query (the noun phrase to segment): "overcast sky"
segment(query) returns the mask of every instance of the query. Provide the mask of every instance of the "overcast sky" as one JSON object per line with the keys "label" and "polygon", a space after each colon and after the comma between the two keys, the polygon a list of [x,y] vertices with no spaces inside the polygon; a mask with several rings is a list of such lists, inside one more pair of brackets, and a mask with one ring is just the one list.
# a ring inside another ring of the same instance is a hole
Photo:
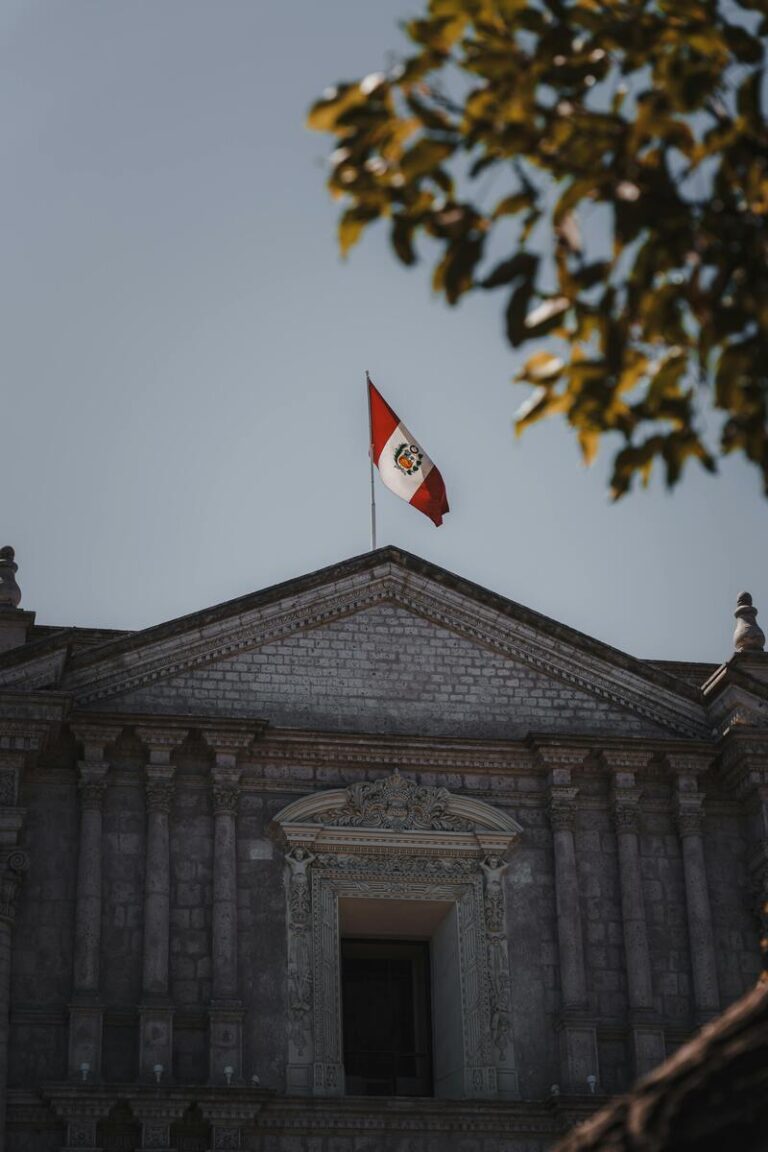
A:
{"label": "overcast sky", "polygon": [[695,470],[672,497],[659,485],[613,506],[607,498],[605,451],[591,471],[582,468],[573,439],[562,425],[540,426],[515,443],[510,422],[526,391],[510,384],[519,360],[502,342],[500,304],[490,296],[452,310],[432,298],[426,265],[407,272],[392,260],[384,236],[373,232],[343,265],[336,254],[336,207],[323,189],[328,140],[304,129],[306,106],[326,85],[387,66],[403,43],[396,21],[419,9],[416,0],[6,0],[0,11],[2,355],[0,542],[16,546],[23,605],[45,624],[141,628],[366,551],[370,531],[364,369],[441,467],[453,509],[440,529],[379,485],[379,536],[638,656],[719,661],[729,656],[736,593],[750,589],[768,621],[768,506],[750,469],[733,462],[716,481]]}

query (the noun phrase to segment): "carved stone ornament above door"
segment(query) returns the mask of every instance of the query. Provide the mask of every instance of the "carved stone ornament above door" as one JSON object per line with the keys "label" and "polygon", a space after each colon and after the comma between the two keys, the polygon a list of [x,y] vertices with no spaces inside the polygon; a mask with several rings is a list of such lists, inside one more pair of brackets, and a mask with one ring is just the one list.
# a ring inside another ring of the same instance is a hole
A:
{"label": "carved stone ornament above door", "polygon": [[[462,1097],[518,1097],[518,1076],[515,1062],[503,872],[523,829],[509,815],[484,802],[412,781],[396,773],[383,779],[310,795],[290,804],[276,816],[273,829],[286,848],[286,917],[288,937],[288,1030],[287,1091],[295,1094],[344,1095],[344,1079],[340,992],[340,901],[390,901],[390,909],[415,901],[446,910],[433,937],[433,992],[435,1000],[455,1004],[451,1035],[435,1036],[435,1095]],[[443,1027],[444,1012],[435,1013],[436,1029]],[[443,1075],[439,1062],[450,1052]]]}

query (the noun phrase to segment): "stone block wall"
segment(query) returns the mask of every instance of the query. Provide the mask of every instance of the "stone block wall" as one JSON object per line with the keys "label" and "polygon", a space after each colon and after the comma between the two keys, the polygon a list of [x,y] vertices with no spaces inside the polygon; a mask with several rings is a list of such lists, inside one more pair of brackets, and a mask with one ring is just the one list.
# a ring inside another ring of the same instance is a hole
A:
{"label": "stone block wall", "polygon": [[602,732],[616,728],[628,735],[664,735],[654,724],[576,687],[540,673],[394,605],[383,604],[304,635],[295,636],[134,691],[103,707],[122,710],[252,716],[258,700],[258,714],[276,725],[332,731],[378,732],[510,739],[523,737],[529,731],[566,732]]}
{"label": "stone block wall", "polygon": [[[381,770],[303,758],[288,762],[266,756],[244,770],[237,824],[238,969],[243,1010],[243,1076],[259,1075],[263,1087],[282,1093],[285,1087],[287,1005],[286,900],[283,851],[268,830],[276,814],[301,794],[381,775]],[[74,765],[28,777],[23,800],[29,812],[26,840],[33,866],[21,898],[15,936],[11,1084],[28,1087],[66,1076],[67,1008],[71,993],[78,815]],[[420,781],[479,796],[508,812],[524,829],[503,880],[506,900],[513,1033],[523,1099],[545,1099],[560,1076],[558,1031],[561,1011],[561,980],[552,842],[545,773],[531,763],[524,769],[519,765],[510,771],[421,772]],[[211,1000],[213,825],[210,762],[180,753],[169,820],[171,867],[170,958],[171,992],[176,1011],[174,1056],[178,1080],[204,1084],[208,1074],[208,1008]],[[111,769],[103,807],[102,991],[105,1004],[103,1070],[108,1079],[131,1080],[136,1074],[142,954],[145,829],[146,817],[141,759],[118,756]],[[587,768],[580,779],[574,835],[590,1020],[595,1024],[602,1090],[621,1091],[631,1078],[626,973],[617,845],[606,775]],[[670,785],[655,774],[644,782],[639,841],[643,891],[656,1008],[672,1048],[695,1025],[683,869]],[[715,795],[706,824],[707,858],[723,1005],[748,988],[758,969],[758,956],[747,891],[744,821],[736,805]]]}

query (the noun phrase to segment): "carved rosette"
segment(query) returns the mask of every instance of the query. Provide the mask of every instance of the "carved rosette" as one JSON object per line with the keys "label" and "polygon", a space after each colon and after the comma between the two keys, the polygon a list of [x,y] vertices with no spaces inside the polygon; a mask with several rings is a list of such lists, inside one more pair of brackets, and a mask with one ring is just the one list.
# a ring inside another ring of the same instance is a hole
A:
{"label": "carved rosette", "polygon": [[150,1122],[145,1122],[142,1127],[142,1150],[155,1149],[169,1149],[171,1145],[170,1140],[170,1124],[152,1121]]}
{"label": "carved rosette", "polygon": [[73,1119],[68,1122],[67,1129],[67,1148],[95,1149],[97,1145],[97,1119]]}
{"label": "carved rosette", "polygon": [[24,876],[29,867],[29,858],[28,853],[20,849],[13,849],[6,855],[0,874],[0,919],[12,924],[15,919],[18,891]]}
{"label": "carved rosette", "polygon": [[230,1126],[215,1125],[213,1131],[213,1146],[214,1152],[235,1152],[240,1149],[240,1127]]}

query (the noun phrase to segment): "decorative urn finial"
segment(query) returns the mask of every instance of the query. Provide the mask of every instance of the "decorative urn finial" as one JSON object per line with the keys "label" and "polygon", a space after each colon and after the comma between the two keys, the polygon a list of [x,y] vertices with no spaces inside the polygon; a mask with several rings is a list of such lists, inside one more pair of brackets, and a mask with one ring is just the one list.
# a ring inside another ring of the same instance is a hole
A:
{"label": "decorative urn finial", "polygon": [[737,621],[733,637],[734,651],[738,653],[764,650],[765,636],[761,628],[756,622],[757,610],[753,605],[752,596],[747,592],[741,592],[737,598],[737,607],[734,614]]}
{"label": "decorative urn finial", "polygon": [[0,608],[7,607],[16,608],[21,601],[21,591],[16,581],[15,576],[19,566],[14,562],[15,552],[11,546],[5,546],[0,549]]}

